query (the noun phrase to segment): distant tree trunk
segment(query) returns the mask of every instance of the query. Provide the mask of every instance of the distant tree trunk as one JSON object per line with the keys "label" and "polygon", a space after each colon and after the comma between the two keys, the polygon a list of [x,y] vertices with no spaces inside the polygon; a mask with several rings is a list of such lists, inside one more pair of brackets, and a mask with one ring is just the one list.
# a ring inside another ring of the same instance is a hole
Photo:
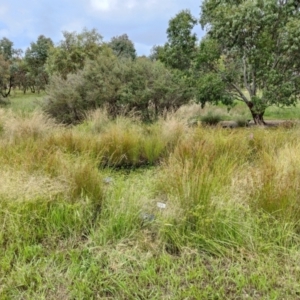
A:
{"label": "distant tree trunk", "polygon": [[10,94],[13,83],[12,85],[13,80],[12,82],[12,77],[10,76],[8,87],[7,86],[5,83],[2,90],[1,89],[1,94],[3,98],[7,98]]}

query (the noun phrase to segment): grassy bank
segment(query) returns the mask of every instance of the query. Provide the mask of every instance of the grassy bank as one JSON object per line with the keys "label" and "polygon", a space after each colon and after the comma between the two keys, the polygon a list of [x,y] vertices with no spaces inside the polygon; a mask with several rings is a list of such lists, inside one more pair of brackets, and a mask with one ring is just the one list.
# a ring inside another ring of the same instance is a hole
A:
{"label": "grassy bank", "polygon": [[180,113],[171,115],[152,124],[145,125],[135,118],[120,117],[111,121],[103,110],[89,114],[85,123],[75,127],[63,127],[37,111],[26,114],[0,109],[0,225],[0,299],[300,299],[299,245],[300,185],[300,128],[277,129],[245,128],[230,130],[197,126],[191,128]]}

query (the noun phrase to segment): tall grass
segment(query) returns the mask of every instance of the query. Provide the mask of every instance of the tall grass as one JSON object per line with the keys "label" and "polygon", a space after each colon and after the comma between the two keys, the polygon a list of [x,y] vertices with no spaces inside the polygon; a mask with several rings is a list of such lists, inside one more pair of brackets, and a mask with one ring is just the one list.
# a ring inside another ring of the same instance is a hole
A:
{"label": "tall grass", "polygon": [[[253,240],[253,233],[257,234],[256,238],[259,240],[259,235],[263,234],[257,227],[261,222],[258,216],[262,213],[268,215],[269,223],[274,221],[279,229],[286,238],[281,241],[285,244],[294,235],[293,230],[298,227],[298,206],[299,190],[297,173],[298,164],[291,168],[292,160],[296,163],[297,151],[293,149],[293,159],[286,149],[286,143],[289,138],[284,131],[270,132],[257,129],[254,133],[247,130],[231,132],[226,131],[204,129],[200,128],[177,144],[173,152],[166,161],[160,176],[157,189],[167,197],[169,205],[177,207],[177,214],[167,221],[172,225],[165,228],[164,233],[168,239],[168,247],[177,250],[188,243],[204,251],[219,253],[234,247],[254,247]],[[281,166],[286,160],[289,172]],[[236,190],[245,199],[239,199],[236,194]],[[290,229],[290,235],[285,231]],[[243,177],[247,184],[242,182]]]}
{"label": "tall grass", "polygon": [[169,114],[152,124],[143,124],[139,120],[122,117],[111,121],[104,112],[98,111],[91,114],[83,124],[73,127],[62,127],[37,111],[28,116],[0,110],[0,224],[0,299],[210,299],[246,299],[297,299],[299,291],[299,215],[300,145],[299,128],[242,128],[231,130],[198,126],[193,128],[188,126],[188,119],[179,114]]}

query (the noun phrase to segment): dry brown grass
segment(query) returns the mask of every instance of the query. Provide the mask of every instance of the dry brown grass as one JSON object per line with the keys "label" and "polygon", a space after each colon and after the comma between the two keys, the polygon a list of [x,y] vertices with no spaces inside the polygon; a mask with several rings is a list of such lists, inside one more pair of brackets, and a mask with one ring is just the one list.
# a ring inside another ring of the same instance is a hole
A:
{"label": "dry brown grass", "polygon": [[70,187],[65,177],[62,176],[54,178],[40,172],[33,173],[29,173],[25,171],[15,170],[12,168],[2,168],[0,172],[0,197],[3,199],[18,201],[26,201],[35,199],[40,198],[44,198],[51,199],[59,195],[67,194]]}
{"label": "dry brown grass", "polygon": [[107,110],[104,108],[100,109],[98,109],[91,111],[87,112],[86,117],[86,123],[88,124],[88,128],[94,133],[99,133],[103,131],[103,130],[109,122],[110,120]]}
{"label": "dry brown grass", "polygon": [[36,138],[41,137],[48,133],[52,130],[58,127],[54,120],[50,118],[44,114],[36,110],[32,115],[27,116],[23,116],[17,115],[9,111],[4,117],[0,112],[0,121],[2,117],[3,134],[7,141],[12,142],[16,140],[25,138],[29,137]]}

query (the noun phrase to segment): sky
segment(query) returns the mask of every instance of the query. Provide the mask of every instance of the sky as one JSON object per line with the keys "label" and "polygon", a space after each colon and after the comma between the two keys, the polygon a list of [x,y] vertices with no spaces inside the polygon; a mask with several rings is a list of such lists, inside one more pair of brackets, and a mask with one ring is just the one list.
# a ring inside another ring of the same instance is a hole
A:
{"label": "sky", "polygon": [[[13,42],[15,48],[20,48],[24,50],[29,47],[31,42],[35,42],[40,34],[51,38],[56,45],[62,38],[62,31],[77,32],[81,32],[84,28],[91,29],[96,28],[99,33],[103,36],[103,41],[108,41],[114,36],[118,36],[126,33],[133,42],[137,51],[137,55],[149,55],[153,45],[161,45],[165,43],[167,38],[166,33],[169,20],[174,17],[177,13],[184,9],[189,9],[194,17],[199,18],[201,0],[85,0],[0,0],[0,39],[5,37]],[[194,30],[200,39],[204,34],[199,24]]]}

